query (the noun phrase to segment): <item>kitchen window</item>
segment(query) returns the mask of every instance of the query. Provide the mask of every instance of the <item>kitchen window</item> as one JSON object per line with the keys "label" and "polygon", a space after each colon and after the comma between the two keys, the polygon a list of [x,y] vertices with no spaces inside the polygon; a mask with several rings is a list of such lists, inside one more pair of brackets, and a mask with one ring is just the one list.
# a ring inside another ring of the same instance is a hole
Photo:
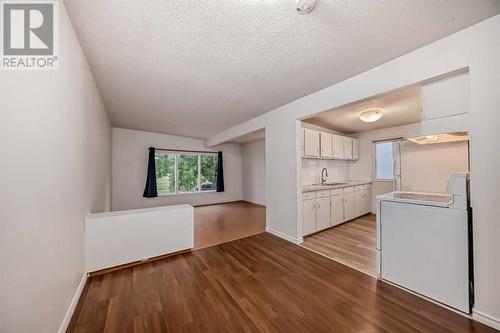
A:
{"label": "kitchen window", "polygon": [[393,147],[393,142],[391,141],[389,142],[385,142],[375,143],[375,168],[376,180],[394,180],[394,170]]}
{"label": "kitchen window", "polygon": [[208,192],[216,192],[216,184],[217,154],[213,153],[177,152],[159,151],[155,152],[156,174],[157,189],[159,195]]}

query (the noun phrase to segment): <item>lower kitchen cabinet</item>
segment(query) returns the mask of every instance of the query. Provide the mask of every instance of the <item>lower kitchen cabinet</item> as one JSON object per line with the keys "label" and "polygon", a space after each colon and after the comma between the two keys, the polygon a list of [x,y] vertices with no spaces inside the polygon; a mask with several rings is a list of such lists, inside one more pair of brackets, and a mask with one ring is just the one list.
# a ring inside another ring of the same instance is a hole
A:
{"label": "lower kitchen cabinet", "polygon": [[311,234],[356,218],[371,211],[371,187],[368,183],[364,185],[351,186],[345,188],[303,193],[302,210],[302,235],[306,236]]}
{"label": "lower kitchen cabinet", "polygon": [[330,197],[331,201],[331,226],[335,226],[344,222],[344,213],[343,194],[341,193],[339,194],[335,194]]}
{"label": "lower kitchen cabinet", "polygon": [[302,213],[303,229],[302,231],[304,236],[331,227],[330,214],[330,196],[314,198],[309,198],[302,201]]}
{"label": "lower kitchen cabinet", "polygon": [[316,203],[314,197],[313,199],[303,200],[302,203],[302,231],[304,236],[316,232]]}
{"label": "lower kitchen cabinet", "polygon": [[355,203],[356,217],[361,216],[367,214],[371,212],[371,191],[369,185],[364,185],[363,188],[355,191]]}
{"label": "lower kitchen cabinet", "polygon": [[330,198],[328,195],[327,197],[323,197],[319,198],[316,199],[316,231],[319,231],[330,227],[331,226],[330,219]]}
{"label": "lower kitchen cabinet", "polygon": [[344,220],[347,221],[355,218],[356,217],[355,204],[355,195],[354,191],[349,193],[344,193],[343,198],[344,196]]}

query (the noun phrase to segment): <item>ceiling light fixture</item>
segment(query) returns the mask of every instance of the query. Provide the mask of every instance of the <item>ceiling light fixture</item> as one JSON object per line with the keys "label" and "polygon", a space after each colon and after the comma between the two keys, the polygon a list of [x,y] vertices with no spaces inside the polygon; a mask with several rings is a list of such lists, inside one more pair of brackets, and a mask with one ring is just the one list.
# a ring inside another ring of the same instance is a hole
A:
{"label": "ceiling light fixture", "polygon": [[382,118],[383,114],[381,110],[369,110],[361,113],[359,117],[360,119],[361,120],[365,122],[374,122]]}
{"label": "ceiling light fixture", "polygon": [[297,0],[297,5],[296,9],[299,14],[306,14],[311,12],[317,3],[318,0]]}
{"label": "ceiling light fixture", "polygon": [[438,136],[436,135],[426,135],[425,138],[430,141],[436,141],[438,140]]}

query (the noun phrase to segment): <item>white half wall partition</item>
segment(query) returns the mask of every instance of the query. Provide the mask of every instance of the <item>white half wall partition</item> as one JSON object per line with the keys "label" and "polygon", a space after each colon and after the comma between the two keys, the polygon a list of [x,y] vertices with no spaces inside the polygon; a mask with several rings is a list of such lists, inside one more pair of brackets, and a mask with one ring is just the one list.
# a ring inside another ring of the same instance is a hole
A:
{"label": "white half wall partition", "polygon": [[170,206],[91,214],[86,218],[85,233],[85,266],[88,273],[108,268],[193,248],[194,240],[194,211],[191,205],[174,205]]}
{"label": "white half wall partition", "polygon": [[467,128],[471,134],[471,198],[474,211],[474,258],[475,296],[474,317],[488,324],[500,326],[500,265],[495,264],[495,253],[500,253],[500,224],[498,223],[497,194],[500,187],[500,174],[498,170],[500,163],[500,150],[491,148],[500,140],[498,128],[500,122],[498,85],[500,87],[500,40],[498,36],[500,29],[500,14],[489,19],[367,71],[304,97],[236,126],[221,132],[207,140],[207,145],[217,145],[249,132],[262,128],[266,128],[266,221],[269,229],[273,229],[285,239],[299,241],[301,236],[300,229],[300,212],[298,186],[300,178],[300,159],[297,147],[298,133],[297,119],[301,119],[354,102],[370,98],[407,86],[432,80],[468,68],[470,77],[469,83],[470,87],[469,112],[466,117],[445,117],[425,121],[419,132],[455,131]]}

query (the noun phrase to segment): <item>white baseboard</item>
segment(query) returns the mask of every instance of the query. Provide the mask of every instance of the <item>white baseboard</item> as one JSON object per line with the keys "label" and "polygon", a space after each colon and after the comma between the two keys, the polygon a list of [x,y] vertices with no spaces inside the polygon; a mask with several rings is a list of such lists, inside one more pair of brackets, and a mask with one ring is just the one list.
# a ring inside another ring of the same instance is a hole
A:
{"label": "white baseboard", "polygon": [[68,327],[79,300],[82,292],[84,288],[88,277],[88,273],[84,273],[84,274],[76,290],[68,308],[63,320],[59,328],[58,333],[65,333]]}
{"label": "white baseboard", "polygon": [[473,310],[472,317],[475,320],[486,325],[498,330],[500,330],[500,319],[496,318],[479,311]]}
{"label": "white baseboard", "polygon": [[271,228],[266,228],[266,232],[268,232],[276,236],[294,244],[299,245],[304,240],[301,238],[295,238],[280,232]]}

